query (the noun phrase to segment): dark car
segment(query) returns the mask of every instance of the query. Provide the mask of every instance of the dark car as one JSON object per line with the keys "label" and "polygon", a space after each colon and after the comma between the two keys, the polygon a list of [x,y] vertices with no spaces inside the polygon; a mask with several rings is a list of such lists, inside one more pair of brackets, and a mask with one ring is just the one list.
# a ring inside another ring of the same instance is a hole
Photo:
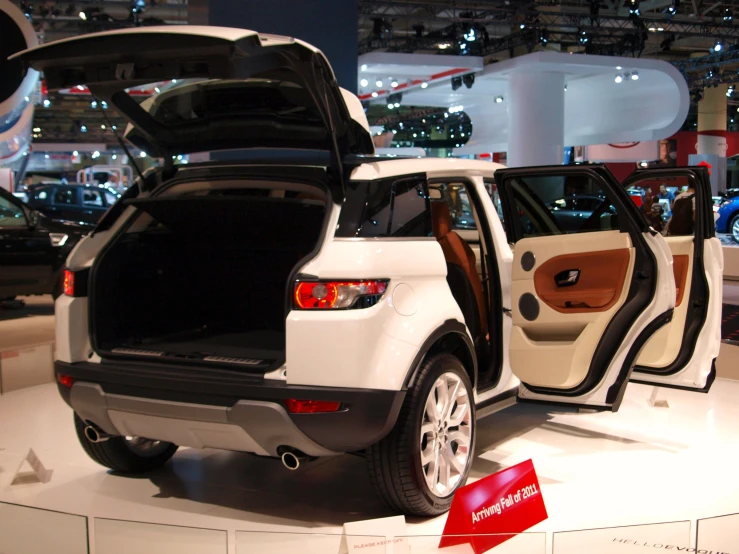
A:
{"label": "dark car", "polygon": [[600,208],[603,214],[613,214],[610,204],[605,198],[597,196],[575,196],[573,195],[547,202],[547,206],[551,211],[557,222],[565,232],[569,232],[576,231],[582,228],[585,222]]}
{"label": "dark car", "polygon": [[27,190],[28,205],[35,209],[39,210],[49,217],[55,220],[82,222],[92,224],[96,223],[102,216],[119,198],[119,194],[111,188],[95,185],[63,184],[43,184],[29,186]]}
{"label": "dark car", "polygon": [[52,294],[55,298],[62,293],[61,273],[68,254],[81,237],[93,229],[92,225],[54,221],[38,211],[34,210],[4,189],[0,189],[0,300],[11,299],[19,295]]}

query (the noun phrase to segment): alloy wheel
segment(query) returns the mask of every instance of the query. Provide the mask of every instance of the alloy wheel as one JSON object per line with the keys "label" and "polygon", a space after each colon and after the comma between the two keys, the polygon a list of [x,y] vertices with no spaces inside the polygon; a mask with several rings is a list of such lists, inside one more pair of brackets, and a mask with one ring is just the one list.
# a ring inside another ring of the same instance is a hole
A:
{"label": "alloy wheel", "polygon": [[736,242],[739,242],[739,218],[735,218],[732,223],[731,232],[731,233],[733,237]]}
{"label": "alloy wheel", "polygon": [[451,495],[464,479],[468,465],[471,461],[472,423],[470,403],[472,400],[466,386],[456,373],[446,372],[436,379],[426,400],[421,423],[420,451],[421,464],[427,487],[435,495],[442,498]]}

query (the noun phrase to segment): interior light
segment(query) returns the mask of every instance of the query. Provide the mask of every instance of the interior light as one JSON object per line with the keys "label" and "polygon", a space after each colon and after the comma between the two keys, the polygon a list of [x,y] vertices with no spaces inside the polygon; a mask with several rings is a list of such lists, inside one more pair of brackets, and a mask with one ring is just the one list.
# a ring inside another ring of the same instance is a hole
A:
{"label": "interior light", "polygon": [[365,78],[363,78],[362,80],[361,78],[360,84],[363,88],[364,87],[368,86],[368,80]]}

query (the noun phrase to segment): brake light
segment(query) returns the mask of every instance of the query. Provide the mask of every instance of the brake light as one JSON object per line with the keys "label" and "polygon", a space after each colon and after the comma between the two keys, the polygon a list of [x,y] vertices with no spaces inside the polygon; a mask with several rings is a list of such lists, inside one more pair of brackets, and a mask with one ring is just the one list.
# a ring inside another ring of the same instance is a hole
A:
{"label": "brake light", "polygon": [[74,277],[74,273],[66,268],[63,273],[63,290],[65,295],[73,297],[74,295],[74,284],[75,280]]}
{"label": "brake light", "polygon": [[388,280],[371,280],[369,281],[328,281],[302,282],[296,283],[294,294],[295,307],[299,309],[324,309],[359,308],[370,307],[378,302],[387,289]]}
{"label": "brake light", "polygon": [[70,375],[57,374],[57,381],[62,385],[67,388],[71,388],[73,384],[73,379]]}
{"label": "brake light", "polygon": [[304,400],[292,399],[287,399],[285,402],[289,413],[318,413],[335,412],[339,410],[341,406],[341,402],[327,401]]}

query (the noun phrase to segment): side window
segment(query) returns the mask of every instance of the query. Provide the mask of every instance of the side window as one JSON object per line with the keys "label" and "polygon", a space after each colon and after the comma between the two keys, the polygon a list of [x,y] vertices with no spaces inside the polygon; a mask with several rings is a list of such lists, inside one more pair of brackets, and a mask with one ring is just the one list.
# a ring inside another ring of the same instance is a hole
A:
{"label": "side window", "polygon": [[345,201],[342,207],[335,236],[346,238],[354,237],[361,238],[394,237],[428,237],[431,233],[431,221],[428,195],[425,177],[411,177],[352,183],[348,187]]}
{"label": "side window", "polygon": [[25,215],[21,207],[12,202],[8,199],[0,195],[0,227],[23,227],[27,226]]}
{"label": "side window", "polygon": [[501,200],[499,192],[496,185],[495,181],[489,180],[485,180],[484,183],[488,193],[492,200],[498,215],[502,223],[504,222],[504,214]]}
{"label": "side window", "polygon": [[518,219],[512,223],[520,228],[518,236],[529,237],[573,233],[593,232],[619,229],[618,214],[600,182],[587,175],[569,175],[565,176],[544,176],[516,177],[509,180],[507,184],[511,191],[515,202],[513,213],[518,215]]}
{"label": "side window", "polygon": [[[640,191],[639,200],[639,211],[653,229],[668,236],[693,236],[695,227],[696,208],[696,188],[692,176],[684,175],[670,175],[660,179],[656,179],[651,175],[633,184],[633,188]],[[636,199],[636,194],[631,197]]]}
{"label": "side window", "polygon": [[106,201],[107,206],[112,206],[118,200],[119,196],[109,191],[105,190],[104,193]]}
{"label": "side window", "polygon": [[82,192],[82,201],[83,205],[87,206],[96,207],[104,207],[104,204],[102,192],[100,190],[89,188],[91,189],[84,189]]}
{"label": "side window", "polygon": [[53,198],[55,204],[62,205],[74,205],[76,202],[76,189],[69,187],[58,187],[54,193]]}

